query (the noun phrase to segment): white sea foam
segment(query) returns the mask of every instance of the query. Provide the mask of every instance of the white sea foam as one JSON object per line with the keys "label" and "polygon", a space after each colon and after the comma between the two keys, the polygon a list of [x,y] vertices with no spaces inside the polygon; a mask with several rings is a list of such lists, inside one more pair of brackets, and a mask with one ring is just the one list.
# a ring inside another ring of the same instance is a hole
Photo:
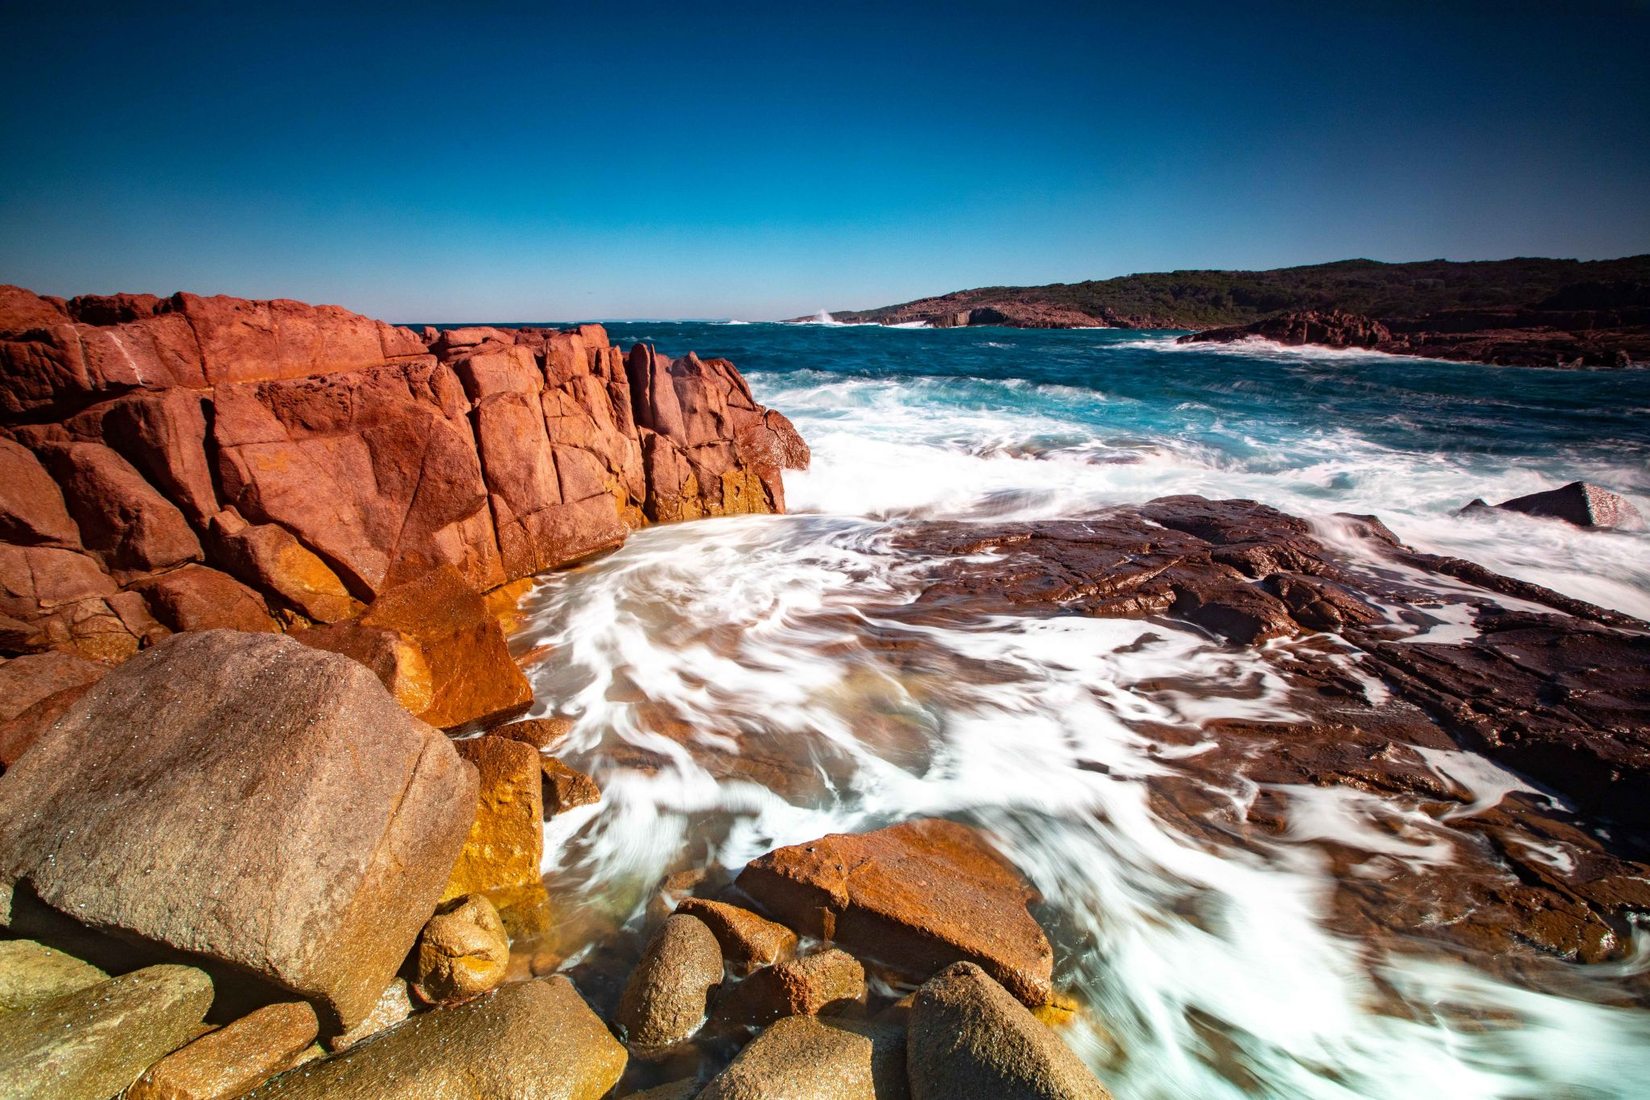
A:
{"label": "white sea foam", "polygon": [[[942,621],[912,615],[927,563],[889,550],[892,527],[865,519],[797,515],[714,520],[642,531],[613,556],[545,582],[533,597],[521,647],[549,646],[552,656],[531,669],[540,707],[576,718],[567,755],[596,772],[606,792],[600,813],[556,823],[555,882],[572,883],[617,920],[635,919],[660,874],[687,861],[737,868],[772,847],[927,814],[986,824],[1047,900],[1043,915],[1061,943],[1057,978],[1087,1009],[1068,1037],[1121,1096],[1159,1100],[1182,1097],[1529,1097],[1539,1095],[1629,1096],[1650,1071],[1650,1015],[1520,990],[1459,965],[1380,957],[1324,928],[1330,884],[1316,842],[1327,839],[1418,867],[1441,866],[1452,857],[1440,826],[1412,808],[1350,790],[1284,787],[1289,833],[1258,851],[1185,836],[1153,811],[1150,791],[1205,746],[1198,730],[1210,718],[1288,717],[1288,690],[1265,653],[1221,649],[1194,633],[1130,621],[986,617]],[[1508,784],[1444,753],[1428,762],[1487,801]],[[1236,775],[1223,793],[1240,816],[1257,789]],[[716,745],[741,745],[733,775],[711,766]],[[1402,990],[1408,1013],[1391,1012],[1378,979]],[[637,748],[658,754],[660,765],[641,770],[624,763]],[[660,732],[659,714],[693,731],[687,741]],[[795,786],[772,782],[775,763]]]}

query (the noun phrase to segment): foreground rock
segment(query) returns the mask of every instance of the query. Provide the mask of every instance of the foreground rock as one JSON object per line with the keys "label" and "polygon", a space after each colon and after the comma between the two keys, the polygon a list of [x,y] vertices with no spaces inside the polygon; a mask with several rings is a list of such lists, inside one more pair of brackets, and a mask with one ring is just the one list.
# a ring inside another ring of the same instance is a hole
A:
{"label": "foreground rock", "polygon": [[213,1000],[213,984],[204,972],[187,966],[163,965],[142,969],[19,1011],[0,1013],[0,1097],[10,1100],[51,1097],[55,1100],[105,1100],[127,1088],[148,1066],[192,1039],[202,1028],[201,1022]]}
{"label": "foreground rock", "polygon": [[313,649],[281,636],[214,631],[176,636],[100,680],[0,781],[0,918],[17,932],[52,923],[50,910],[105,932],[191,953],[228,966],[224,979],[245,974],[316,1002],[348,1028],[364,1016],[401,963],[446,882],[474,813],[477,780],[443,735],[406,714],[366,669],[347,658]]}
{"label": "foreground rock", "polygon": [[677,903],[675,911],[695,917],[705,923],[716,937],[726,962],[736,974],[745,975],[757,969],[787,960],[796,953],[797,935],[781,924],[764,919],[746,909],[722,902],[688,896]]}
{"label": "foreground rock", "polygon": [[792,1100],[902,1100],[909,1095],[905,1069],[905,1035],[901,1028],[884,1024],[821,1020],[811,1016],[794,1016],[780,1020],[752,1041],[739,1056],[698,1094],[699,1100],[771,1100],[780,1096]]}
{"label": "foreground rock", "polygon": [[724,360],[670,359],[638,345],[627,358],[592,324],[568,331],[475,329],[421,336],[335,307],[220,297],[124,295],[55,299],[4,286],[0,304],[0,653],[58,648],[118,661],[171,630],[275,622],[290,626],[337,622],[386,591],[447,564],[480,592],[616,547],[630,530],[651,520],[783,510],[782,467],[807,464],[807,449],[785,417],[756,403],[738,372]]}
{"label": "foreground rock", "polygon": [[977,966],[961,962],[936,975],[916,993],[908,1020],[907,1066],[913,1100],[1109,1100],[1110,1094],[1061,1040]]}
{"label": "foreground rock", "polygon": [[314,1010],[303,1002],[287,1002],[264,1007],[198,1039],[154,1064],[126,1092],[122,1100],[209,1100],[237,1096],[253,1088],[275,1074],[292,1066],[315,1043],[319,1024]]}
{"label": "foreground rock", "polygon": [[509,941],[497,909],[484,895],[466,895],[440,907],[421,931],[415,951],[414,992],[427,1003],[449,1003],[467,999],[492,990],[503,980],[509,959]]}
{"label": "foreground rock", "polygon": [[105,982],[109,976],[102,970],[69,954],[31,940],[0,940],[0,1010],[16,1010],[30,1007]]}
{"label": "foreground rock", "polygon": [[723,981],[723,964],[718,942],[704,923],[689,915],[674,915],[668,918],[646,947],[625,988],[616,1019],[632,1048],[661,1048],[691,1037],[705,1020],[710,992]]}
{"label": "foreground rock", "polygon": [[851,951],[920,979],[960,959],[977,962],[1029,1005],[1045,1003],[1051,991],[1052,951],[1045,935],[1026,907],[1034,895],[1022,878],[972,828],[944,820],[922,820],[860,835],[834,834],[811,843],[776,850],[752,862],[739,876],[738,885],[768,912],[800,933],[835,942]]}
{"label": "foreground rock", "polygon": [[[1509,499],[1494,508],[1537,516],[1561,519],[1578,527],[1593,528],[1641,527],[1645,521],[1637,509],[1624,497],[1601,487],[1578,481],[1559,488]],[[1474,500],[1461,511],[1468,512],[1491,507],[1481,500]]]}
{"label": "foreground rock", "polygon": [[327,1059],[307,1063],[247,1095],[258,1100],[357,1097],[394,1097],[409,1100],[594,1100],[607,1094],[623,1074],[628,1055],[563,976],[508,985],[477,1001],[416,1016],[374,1040]]}

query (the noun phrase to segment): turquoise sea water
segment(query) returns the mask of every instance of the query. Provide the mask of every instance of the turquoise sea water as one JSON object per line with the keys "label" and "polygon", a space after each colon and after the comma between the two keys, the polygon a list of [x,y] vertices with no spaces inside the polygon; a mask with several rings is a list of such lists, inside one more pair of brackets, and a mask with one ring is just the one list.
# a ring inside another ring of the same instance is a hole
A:
{"label": "turquoise sea water", "polygon": [[[1241,774],[1200,766],[1214,719],[1286,722],[1295,715],[1284,670],[1293,659],[1337,660],[1357,679],[1358,657],[1312,637],[1247,651],[1165,622],[956,614],[940,622],[910,613],[929,564],[891,537],[913,518],[994,520],[1061,517],[1172,493],[1251,497],[1308,517],[1374,512],[1417,547],[1460,555],[1602,604],[1650,616],[1650,533],[1590,532],[1518,515],[1453,516],[1473,496],[1494,501],[1583,478],[1627,493],[1650,516],[1650,372],[1574,373],[1465,365],[1268,346],[1180,348],[1167,333],[689,323],[611,323],[613,339],[733,359],[760,400],[790,415],[814,450],[811,469],[785,475],[790,514],[709,520],[644,529],[613,554],[541,581],[514,642],[535,685],[535,714],[564,714],[576,723],[562,755],[599,778],[604,800],[547,824],[546,871],[571,940],[565,969],[588,991],[600,989],[603,956],[637,949],[653,888],[671,870],[710,866],[730,876],[769,848],[936,814],[982,825],[1037,888],[1055,952],[1055,983],[1083,1007],[1064,1035],[1122,1100],[1236,1098],[1637,1098],[1650,1078],[1649,934],[1625,942],[1617,960],[1526,982],[1488,973],[1420,929],[1402,951],[1348,936],[1330,920],[1337,883],[1325,852],[1351,853],[1361,881],[1442,873],[1478,839],[1460,823],[1513,791],[1539,798],[1520,778],[1468,753],[1430,750],[1415,759],[1475,799],[1449,813],[1419,799],[1337,786],[1267,784],[1288,828],[1259,843],[1221,843],[1157,813],[1153,790],[1190,776],[1241,824],[1259,789]],[[1559,864],[1577,857],[1558,842],[1546,854]],[[1470,616],[1440,627],[1470,637]]]}

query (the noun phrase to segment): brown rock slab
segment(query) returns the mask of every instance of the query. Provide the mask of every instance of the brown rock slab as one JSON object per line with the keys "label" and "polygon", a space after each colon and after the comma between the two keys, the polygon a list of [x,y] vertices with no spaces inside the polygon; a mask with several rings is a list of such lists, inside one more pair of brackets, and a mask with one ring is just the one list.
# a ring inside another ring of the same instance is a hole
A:
{"label": "brown rock slab", "polygon": [[787,960],[796,953],[797,935],[784,925],[765,919],[747,909],[723,902],[687,896],[678,903],[675,911],[696,917],[709,927],[721,947],[725,961],[736,974],[744,975],[760,968]]}
{"label": "brown rock slab", "polygon": [[48,651],[40,654],[26,654],[0,664],[0,766],[9,767],[94,683],[109,671],[108,665],[64,651]]}
{"label": "brown rock slab", "polygon": [[39,907],[94,927],[226,964],[225,976],[249,977],[310,999],[351,1027],[366,1015],[433,909],[474,814],[476,779],[443,735],[407,715],[361,665],[278,635],[209,631],[174,636],[125,663],[90,689],[0,781],[0,918],[25,935]]}
{"label": "brown rock slab", "polygon": [[279,524],[248,524],[233,511],[223,511],[212,517],[211,527],[215,549],[232,574],[317,623],[333,623],[360,613],[362,608],[335,573],[321,559]]}
{"label": "brown rock slab", "polygon": [[30,1007],[108,980],[109,975],[97,967],[70,954],[31,940],[0,940],[0,1010],[16,1010]]}
{"label": "brown rock slab", "polygon": [[1044,1003],[1051,992],[1052,951],[1045,935],[1026,907],[1034,895],[1023,879],[972,827],[933,818],[909,822],[865,834],[834,834],[808,844],[779,849],[753,861],[739,876],[737,885],[766,911],[799,932],[841,944],[846,949],[920,979],[958,960],[977,962],[1029,1005]]}
{"label": "brown rock slab", "polygon": [[315,1043],[319,1025],[314,1009],[305,1002],[284,1002],[263,1007],[188,1044],[151,1066],[125,1093],[123,1100],[215,1100],[238,1096],[292,1065]]}
{"label": "brown rock slab", "polygon": [[256,632],[274,632],[278,629],[262,597],[227,574],[205,566],[190,564],[137,585],[157,620],[177,632],[222,629]]}
{"label": "brown rock slab", "polygon": [[213,1000],[213,983],[204,971],[185,966],[161,965],[145,968],[15,1012],[0,1013],[0,1095],[10,1098],[50,1097],[54,1100],[105,1100],[131,1085],[147,1067],[195,1037]]}
{"label": "brown rock slab", "polygon": [[627,1054],[564,976],[510,984],[472,1002],[418,1015],[374,1040],[330,1058],[306,1063],[248,1094],[247,1100],[338,1100],[342,1098],[395,1097],[405,1100],[596,1100],[611,1091],[625,1069]]}
{"label": "brown rock slab", "polygon": [[705,1021],[709,994],[723,979],[723,964],[719,946],[708,926],[688,915],[671,915],[647,945],[625,988],[616,1018],[630,1046],[643,1049],[664,1047],[691,1037]]}
{"label": "brown rock slab", "polygon": [[36,452],[62,488],[66,504],[79,529],[81,542],[99,557],[110,571],[144,572],[163,568],[202,558],[202,547],[182,513],[115,450],[100,443],[65,442],[44,444]]}
{"label": "brown rock slab", "polygon": [[444,903],[424,926],[415,949],[413,991],[420,999],[433,1004],[454,1003],[485,993],[498,986],[504,978],[510,955],[509,940],[497,908],[484,895],[471,894]]}
{"label": "brown rock slab", "polygon": [[43,545],[77,549],[81,546],[78,528],[68,512],[61,490],[31,451],[10,439],[0,438],[0,540],[27,545]]}
{"label": "brown rock slab", "polygon": [[541,750],[553,749],[566,739],[573,726],[572,719],[557,718],[528,719],[494,727],[487,732],[492,735],[528,743]]}
{"label": "brown rock slab", "polygon": [[839,949],[833,948],[758,970],[739,984],[717,1012],[719,1017],[733,1023],[762,1026],[785,1016],[839,1013],[863,1005],[867,995],[864,969],[854,957]]}
{"label": "brown rock slab", "polygon": [[901,1027],[879,1024],[820,1019],[812,1016],[793,1016],[779,1020],[750,1043],[728,1067],[705,1087],[698,1100],[770,1100],[779,1096],[791,1100],[903,1100],[910,1095],[906,1080],[905,1032]]}
{"label": "brown rock slab", "polygon": [[454,731],[493,724],[527,709],[532,703],[532,688],[510,655],[503,631],[482,598],[457,569],[447,565],[383,593],[357,618],[295,635],[306,644],[352,656],[374,670],[407,709],[432,725]]}
{"label": "brown rock slab", "polygon": [[444,901],[463,895],[540,884],[543,849],[543,810],[539,754],[528,744],[488,735],[452,743],[460,756],[475,766],[479,775],[479,801],[470,831],[442,896]]}
{"label": "brown rock slab", "polygon": [[546,819],[580,806],[596,804],[601,798],[601,791],[593,778],[583,772],[570,767],[554,757],[541,756],[540,761],[543,780],[544,812]]}
{"label": "brown rock slab", "polygon": [[912,1100],[1109,1100],[1110,1094],[1067,1046],[1008,992],[972,963],[956,963],[931,979],[916,993],[908,1021],[907,1066]]}

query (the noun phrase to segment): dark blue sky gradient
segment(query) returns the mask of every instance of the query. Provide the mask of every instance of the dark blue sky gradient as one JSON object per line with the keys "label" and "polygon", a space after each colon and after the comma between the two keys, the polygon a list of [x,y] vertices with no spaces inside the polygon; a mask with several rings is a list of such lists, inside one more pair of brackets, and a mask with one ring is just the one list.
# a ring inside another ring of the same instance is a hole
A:
{"label": "dark blue sky gradient", "polygon": [[50,293],[193,290],[335,302],[394,320],[694,316],[764,318],[881,304],[975,285],[1069,281],[1168,268],[1276,266],[1362,256],[1391,260],[1551,255],[1598,259],[1650,250],[1650,6],[1626,0],[1565,4],[820,4],[596,4],[386,5],[341,16],[288,7],[244,15],[229,5],[124,6],[101,15],[79,5],[7,5],[7,63],[0,67],[0,278]]}

